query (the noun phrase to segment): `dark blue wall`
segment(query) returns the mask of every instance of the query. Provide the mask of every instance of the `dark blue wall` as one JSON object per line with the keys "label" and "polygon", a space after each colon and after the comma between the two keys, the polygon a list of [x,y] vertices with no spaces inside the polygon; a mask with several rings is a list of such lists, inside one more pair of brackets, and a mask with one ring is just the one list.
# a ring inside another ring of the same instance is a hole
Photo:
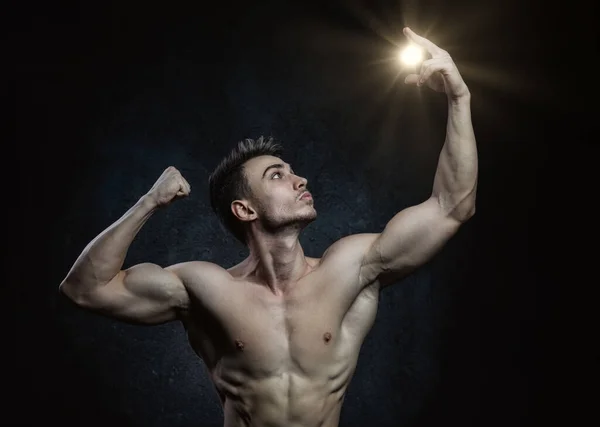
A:
{"label": "dark blue wall", "polygon": [[310,2],[262,2],[203,6],[122,2],[111,4],[66,3],[23,6],[10,39],[14,56],[15,140],[20,177],[4,197],[20,201],[12,212],[9,285],[6,298],[13,308],[6,323],[16,359],[6,366],[10,401],[2,411],[8,425],[39,425],[56,421],[62,425],[170,427],[220,426],[223,414],[202,362],[191,352],[179,323],[152,327],[129,326],[78,309],[57,292],[58,285],[85,245],[129,208],[170,164],[178,167],[193,187],[191,197],[153,215],[131,247],[125,266],[146,260],[163,265],[200,258],[229,267],[245,257],[245,249],[222,231],[208,204],[207,176],[219,160],[241,138],[272,134],[286,146],[286,160],[309,179],[319,217],[300,238],[308,255],[318,256],[334,241],[353,232],[377,232],[398,211],[429,196],[438,155],[444,139],[446,113],[445,96],[402,85],[396,66],[388,61],[405,23],[426,32],[453,55],[473,93],[473,118],[479,146],[480,174],[477,214],[431,263],[408,279],[383,292],[375,326],[367,338],[343,408],[341,426],[527,426],[544,414],[546,406],[536,403],[544,386],[541,345],[546,329],[541,313],[554,288],[546,287],[537,270],[548,262],[541,254],[538,236],[545,211],[540,206],[552,130],[544,120],[556,93],[545,90],[550,78],[530,18],[530,5],[513,2],[462,2],[453,6],[440,2],[332,2],[319,6]]}

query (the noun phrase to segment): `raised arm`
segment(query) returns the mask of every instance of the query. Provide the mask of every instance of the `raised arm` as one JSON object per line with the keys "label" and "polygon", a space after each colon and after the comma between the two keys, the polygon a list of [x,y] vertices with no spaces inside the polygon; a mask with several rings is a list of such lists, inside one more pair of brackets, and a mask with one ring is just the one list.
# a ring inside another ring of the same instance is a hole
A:
{"label": "raised arm", "polygon": [[102,232],[86,246],[60,285],[59,290],[78,305],[114,318],[132,323],[149,324],[157,324],[176,319],[180,311],[188,307],[188,295],[180,274],[183,266],[177,265],[166,268],[150,263],[144,263],[122,270],[123,264],[128,250],[139,230],[156,210],[179,198],[186,197],[190,192],[189,184],[174,167],[168,167],[149,191],[119,219]]}
{"label": "raised arm", "polygon": [[475,211],[478,165],[476,142],[471,120],[470,101],[470,93],[449,54],[428,40],[416,34],[409,29],[405,29],[405,33],[410,40],[424,48],[432,56],[421,65],[419,74],[407,75],[405,82],[419,86],[426,84],[434,90],[446,93],[448,100],[448,115],[446,139],[441,151],[435,175],[432,193],[429,199],[418,205],[407,208],[395,215],[386,226],[383,232],[374,238],[366,250],[361,269],[361,276],[365,282],[378,280],[384,285],[397,281],[431,259],[457,231],[461,225],[473,215]]}

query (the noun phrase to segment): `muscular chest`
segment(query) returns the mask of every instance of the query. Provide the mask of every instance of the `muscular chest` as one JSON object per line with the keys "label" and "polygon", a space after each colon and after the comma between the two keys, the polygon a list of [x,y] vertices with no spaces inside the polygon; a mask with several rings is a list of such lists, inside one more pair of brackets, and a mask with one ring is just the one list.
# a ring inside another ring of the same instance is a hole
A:
{"label": "muscular chest", "polygon": [[223,322],[226,341],[224,345],[225,354],[253,371],[262,371],[267,376],[279,369],[287,371],[296,369],[305,370],[307,366],[312,366],[319,362],[324,363],[334,355],[338,341],[343,314],[342,310],[333,303],[310,293],[300,293],[302,294],[277,297],[270,295],[251,295],[235,311],[237,315],[229,318]]}
{"label": "muscular chest", "polygon": [[356,352],[365,334],[348,334],[344,328],[344,319],[349,313],[354,325],[365,325],[367,329],[372,320],[376,306],[366,307],[360,297],[355,301],[347,301],[340,293],[333,292],[335,284],[318,282],[303,283],[288,294],[279,296],[253,288],[245,289],[226,301],[226,305],[220,308],[218,324],[208,333],[213,351],[219,360],[230,368],[235,368],[259,377],[275,375],[279,372],[299,372],[310,375],[317,375],[319,370],[327,370],[331,364],[342,360]]}

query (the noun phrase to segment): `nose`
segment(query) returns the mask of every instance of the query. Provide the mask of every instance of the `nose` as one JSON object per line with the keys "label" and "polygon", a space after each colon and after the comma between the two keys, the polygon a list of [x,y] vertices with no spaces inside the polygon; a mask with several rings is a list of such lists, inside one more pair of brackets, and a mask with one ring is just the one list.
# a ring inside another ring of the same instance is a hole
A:
{"label": "nose", "polygon": [[297,176],[295,181],[294,182],[294,187],[296,190],[304,188],[306,188],[307,184],[307,180],[306,178]]}

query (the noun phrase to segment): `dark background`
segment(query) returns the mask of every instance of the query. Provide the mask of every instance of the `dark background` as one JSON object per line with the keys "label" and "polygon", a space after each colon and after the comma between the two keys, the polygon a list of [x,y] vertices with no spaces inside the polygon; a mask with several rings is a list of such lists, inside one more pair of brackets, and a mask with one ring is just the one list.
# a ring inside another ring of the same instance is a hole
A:
{"label": "dark background", "polygon": [[480,168],[477,213],[431,263],[403,282],[383,291],[376,324],[367,338],[343,407],[341,426],[528,426],[550,420],[570,424],[587,412],[590,393],[585,392],[590,355],[583,344],[596,339],[590,302],[594,279],[585,276],[584,266],[593,266],[595,252],[564,238],[575,237],[592,246],[595,146],[590,127],[596,116],[591,101],[597,87],[596,44],[592,6],[574,2],[559,7],[514,1],[272,1],[200,3],[94,2],[13,3],[4,17],[5,98],[14,105],[7,126],[4,191],[6,266],[4,293],[5,322],[2,425],[33,425],[221,426],[222,412],[203,365],[191,352],[179,323],[148,327],[126,325],[77,309],[56,290],[83,247],[143,195],[168,165],[177,166],[192,186],[192,196],[152,216],[129,250],[126,266],[147,260],[162,265],[194,259],[212,261],[228,267],[245,258],[246,250],[222,231],[208,204],[207,176],[220,159],[241,138],[271,135],[285,144],[287,161],[308,178],[319,216],[301,237],[307,255],[318,256],[334,241],[351,233],[378,232],[397,211],[428,197],[445,130],[446,108],[444,95],[403,85],[393,54],[404,41],[400,29],[407,24],[450,52],[472,92],[473,121],[478,141]]}

